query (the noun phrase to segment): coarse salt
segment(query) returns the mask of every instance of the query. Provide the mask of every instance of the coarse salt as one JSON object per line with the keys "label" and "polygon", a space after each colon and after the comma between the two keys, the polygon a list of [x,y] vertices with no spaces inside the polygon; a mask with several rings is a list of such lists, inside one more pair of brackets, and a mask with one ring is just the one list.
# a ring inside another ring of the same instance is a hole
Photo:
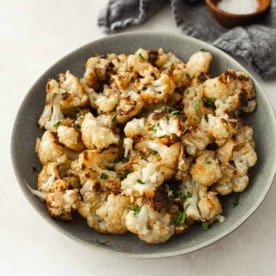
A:
{"label": "coarse salt", "polygon": [[248,14],[256,12],[258,8],[258,4],[257,0],[241,0],[243,1],[237,0],[222,0],[218,2],[218,8],[226,12],[227,12],[235,14]]}

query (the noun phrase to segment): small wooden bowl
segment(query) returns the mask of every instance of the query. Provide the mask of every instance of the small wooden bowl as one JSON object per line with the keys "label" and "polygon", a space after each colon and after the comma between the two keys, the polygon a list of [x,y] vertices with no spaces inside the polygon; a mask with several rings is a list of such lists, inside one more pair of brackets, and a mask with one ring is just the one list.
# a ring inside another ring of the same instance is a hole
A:
{"label": "small wooden bowl", "polygon": [[222,0],[205,0],[206,5],[211,14],[212,14],[221,25],[227,28],[229,28],[240,25],[244,25],[252,23],[261,17],[265,11],[269,8],[271,0],[257,0],[258,4],[258,8],[257,8],[256,12],[252,13],[242,14],[236,14],[224,11],[218,7],[218,3]]}

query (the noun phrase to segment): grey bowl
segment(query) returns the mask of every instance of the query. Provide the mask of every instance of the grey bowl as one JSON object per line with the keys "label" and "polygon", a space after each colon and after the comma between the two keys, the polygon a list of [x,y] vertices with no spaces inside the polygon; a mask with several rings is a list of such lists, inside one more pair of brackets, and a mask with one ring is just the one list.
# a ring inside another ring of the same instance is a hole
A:
{"label": "grey bowl", "polygon": [[[83,66],[88,57],[95,53],[102,54],[113,52],[118,53],[133,53],[137,48],[142,47],[148,49],[153,49],[161,47],[166,51],[171,51],[185,61],[194,52],[202,48],[212,52],[214,59],[211,70],[211,75],[217,75],[229,68],[246,71],[240,64],[223,52],[201,41],[182,35],[163,33],[137,32],[139,33],[125,33],[106,37],[88,44],[61,59],[42,75],[32,87],[22,103],[16,118],[12,135],[11,150],[13,165],[19,183],[25,195],[36,210],[45,218],[45,222],[52,224],[57,229],[70,237],[95,251],[127,257],[148,258],[156,258],[180,255],[194,251],[207,246],[226,236],[236,229],[250,217],[265,198],[273,181],[276,169],[276,135],[275,116],[263,90],[254,79],[257,95],[258,106],[256,111],[244,119],[253,125],[258,157],[258,161],[252,172],[250,185],[240,196],[239,207],[233,208],[232,203],[235,196],[232,195],[225,197],[222,202],[226,219],[224,223],[215,223],[209,231],[202,231],[200,226],[194,225],[186,234],[176,236],[164,244],[150,245],[140,241],[135,235],[127,234],[122,236],[112,235],[101,235],[88,228],[84,219],[76,216],[72,222],[68,223],[52,219],[46,211],[45,204],[32,195],[26,183],[35,189],[38,172],[41,168],[34,149],[36,138],[41,135],[41,131],[37,126],[37,122],[43,109],[45,93],[45,84],[49,78],[56,78],[57,74],[69,70],[80,77],[83,73]],[[102,245],[97,241],[105,241],[109,241],[108,245]]]}

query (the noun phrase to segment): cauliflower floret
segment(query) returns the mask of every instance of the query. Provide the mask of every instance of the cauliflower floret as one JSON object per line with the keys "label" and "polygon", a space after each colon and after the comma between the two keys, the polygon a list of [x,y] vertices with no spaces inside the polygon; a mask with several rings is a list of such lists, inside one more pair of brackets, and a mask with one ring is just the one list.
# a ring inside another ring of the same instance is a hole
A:
{"label": "cauliflower floret", "polygon": [[120,188],[120,181],[119,177],[115,171],[113,171],[115,165],[114,161],[118,156],[118,148],[110,148],[106,150],[101,152],[97,150],[88,150],[84,151],[80,154],[77,167],[81,170],[89,169],[93,174],[94,172],[93,178],[97,180],[100,184],[101,190],[105,191],[107,190],[112,191],[117,194]]}
{"label": "cauliflower floret", "polygon": [[81,139],[81,133],[74,128],[75,127],[70,127],[61,125],[57,128],[57,133],[59,142],[62,144],[63,144],[68,148],[75,151],[80,151],[84,149],[85,147]]}
{"label": "cauliflower floret", "polygon": [[82,198],[82,199],[79,203],[78,211],[81,216],[87,219],[89,216],[95,214],[95,212],[101,205],[107,196],[106,194],[100,191],[100,185],[98,181],[94,179],[89,178],[84,182],[82,187],[80,190],[80,194]]}
{"label": "cauliflower floret", "polygon": [[146,104],[156,104],[161,102],[164,103],[168,102],[170,96],[174,93],[175,85],[174,83],[167,74],[163,73],[161,73],[159,77],[156,72],[155,74],[154,69],[150,70],[150,68],[148,72],[147,70],[143,72],[144,75],[136,85],[137,89],[141,94],[141,96],[143,100]]}
{"label": "cauliflower floret", "polygon": [[115,53],[111,53],[104,56],[94,56],[89,58],[86,63],[85,68],[85,72],[81,80],[84,84],[91,88],[98,90],[100,86],[100,83],[110,77],[110,74],[118,69],[115,65],[114,62],[118,57]]}
{"label": "cauliflower floret", "polygon": [[208,114],[213,112],[213,108],[212,105],[206,105],[204,102],[202,85],[197,85],[199,86],[191,86],[186,89],[183,93],[183,98],[182,102],[184,107],[182,112],[186,115],[187,124],[192,127],[198,127],[199,124],[202,118]]}
{"label": "cauliflower floret", "polygon": [[95,98],[94,96],[94,104],[93,106],[98,109],[98,113],[105,112],[109,112],[114,111],[119,102],[120,96],[120,92],[117,87],[116,85],[112,84],[110,88],[108,85],[105,85],[104,84],[102,93],[97,94]]}
{"label": "cauliflower floret", "polygon": [[145,118],[138,118],[140,119],[135,118],[130,121],[129,120],[125,126],[124,131],[126,137],[133,138],[137,137],[142,136],[145,134],[145,124],[146,126]]}
{"label": "cauliflower floret", "polygon": [[53,182],[48,191],[45,198],[48,211],[51,216],[55,218],[59,218],[63,220],[71,220],[72,218],[72,210],[77,210],[80,198],[80,197],[77,189],[70,189],[70,187],[69,183],[61,179],[57,179],[57,180]]}
{"label": "cauliflower floret", "polygon": [[151,67],[151,64],[147,61],[149,57],[148,55],[148,51],[144,49],[140,48],[135,53],[128,56],[127,60],[127,64],[126,71],[131,71],[136,73],[140,73],[140,72],[145,70],[149,68],[147,67]]}
{"label": "cauliflower floret", "polygon": [[61,111],[60,103],[61,99],[61,95],[59,91],[59,86],[58,82],[52,79],[47,82],[46,89],[46,98],[45,100],[44,109],[39,119],[38,123],[40,128],[50,129],[54,129],[55,124],[56,124],[63,120],[64,119],[64,115]]}
{"label": "cauliflower floret", "polygon": [[250,167],[254,166],[257,160],[256,152],[255,151],[253,147],[248,143],[246,143],[242,148],[233,152],[233,161],[239,175],[243,175],[247,173],[249,167]]}
{"label": "cauliflower floret", "polygon": [[182,191],[183,195],[185,195],[185,200],[183,204],[183,208],[185,211],[187,220],[194,221],[207,221],[211,223],[220,218],[220,215],[222,211],[222,207],[217,196],[215,192],[207,190],[209,189],[205,186],[200,185],[196,182],[192,180],[188,180],[183,182],[180,187]]}
{"label": "cauliflower floret", "polygon": [[121,123],[123,123],[129,120],[136,115],[141,111],[144,105],[144,103],[141,96],[135,91],[131,89],[128,91],[126,91],[120,95],[119,103],[118,104],[116,108],[116,122]]}
{"label": "cauliflower floret", "polygon": [[185,63],[181,62],[182,63],[175,63],[170,66],[165,72],[173,81],[175,85],[176,88],[185,87],[189,86],[191,79],[190,81],[190,76],[187,72]]}
{"label": "cauliflower floret", "polygon": [[65,74],[60,74],[59,77],[59,83],[61,98],[60,104],[62,112],[66,113],[72,109],[76,108],[77,107],[85,107],[89,105],[89,100],[88,96],[84,87],[81,83],[79,79],[79,78],[72,74],[68,71],[67,70]]}
{"label": "cauliflower floret", "polygon": [[126,233],[128,230],[125,224],[126,216],[132,206],[129,196],[110,194],[107,198],[95,212],[95,216],[89,216],[89,221],[90,227],[93,227],[97,231],[101,233],[122,234]]}
{"label": "cauliflower floret", "polygon": [[139,170],[129,173],[125,179],[121,183],[121,189],[123,193],[129,196],[139,197],[140,196],[145,196],[149,198],[153,197],[155,190],[164,182],[164,177],[162,173],[159,168],[161,166],[157,163],[148,163]]}
{"label": "cauliflower floret", "polygon": [[44,192],[48,192],[51,186],[56,179],[60,178],[59,174],[58,169],[57,163],[53,162],[48,162],[50,163],[45,164],[42,169],[38,175],[38,179],[37,188],[38,190]]}
{"label": "cauliflower floret", "polygon": [[212,60],[213,59],[211,54],[209,52],[205,51],[198,51],[191,55],[186,65],[186,71],[188,75],[192,78],[202,73],[208,73]]}
{"label": "cauliflower floret", "polygon": [[58,142],[57,136],[55,132],[51,130],[47,130],[43,133],[42,138],[37,140],[36,149],[40,161],[43,166],[49,162],[55,162],[59,164],[64,163],[67,159],[67,157],[62,146]]}
{"label": "cauliflower floret", "polygon": [[219,76],[215,78],[209,79],[203,83],[204,91],[204,95],[208,98],[216,99],[215,104],[217,112],[226,111],[232,111],[237,112],[241,110],[245,112],[251,112],[255,109],[256,105],[255,96],[255,91],[253,83],[250,77],[246,73],[242,72],[237,72],[229,69]]}
{"label": "cauliflower floret", "polygon": [[207,191],[207,187],[201,187],[199,194],[200,199],[198,203],[198,207],[201,215],[201,220],[204,221],[213,222],[217,219],[218,219],[222,211],[222,207],[218,198],[216,195],[217,193],[211,191]]}
{"label": "cauliflower floret", "polygon": [[233,192],[240,192],[244,191],[247,187],[249,183],[249,179],[248,175],[244,175],[242,176],[237,176],[229,177],[227,176],[222,178],[216,183],[212,186],[212,190],[216,191],[217,192],[222,195],[227,195]]}
{"label": "cauliflower floret", "polygon": [[171,214],[164,212],[158,212],[154,209],[152,205],[146,204],[140,207],[137,205],[135,210],[130,210],[126,217],[126,226],[129,231],[135,234],[137,234],[140,239],[149,243],[161,243],[166,241],[175,233],[173,220]]}
{"label": "cauliflower floret", "polygon": [[[95,118],[91,113],[87,113],[84,118],[84,120],[81,126],[82,139],[85,145],[88,149],[103,149],[108,147],[113,144],[118,144],[119,140],[119,134],[114,133],[112,129],[110,128],[108,124],[106,124],[104,120],[103,115],[100,118],[99,116]],[[108,123],[112,120],[107,120]]]}
{"label": "cauliflower floret", "polygon": [[169,179],[175,174],[179,157],[179,156],[181,152],[181,143],[177,142],[169,146],[150,140],[145,140],[140,142],[135,145],[135,149],[141,152],[143,152],[148,151],[157,153],[160,157],[160,161],[155,163],[159,163],[159,170],[163,175],[165,180]]}
{"label": "cauliflower floret", "polygon": [[211,141],[204,131],[198,128],[190,128],[192,129],[188,129],[182,137],[182,141],[185,146],[186,151],[189,155],[194,156],[196,156],[200,154],[206,147]]}
{"label": "cauliflower floret", "polygon": [[184,119],[180,111],[177,110],[169,107],[163,107],[158,109],[157,109],[149,115],[146,124],[145,128],[147,132],[149,137],[152,139],[158,138],[166,136],[173,139],[173,135],[177,137],[180,137],[183,133],[185,129]]}
{"label": "cauliflower floret", "polygon": [[222,172],[218,161],[215,157],[215,153],[212,151],[205,150],[200,156],[196,158],[195,162],[191,167],[190,171],[192,176],[195,181],[201,185],[205,186],[209,186],[213,184],[219,180],[222,176]]}

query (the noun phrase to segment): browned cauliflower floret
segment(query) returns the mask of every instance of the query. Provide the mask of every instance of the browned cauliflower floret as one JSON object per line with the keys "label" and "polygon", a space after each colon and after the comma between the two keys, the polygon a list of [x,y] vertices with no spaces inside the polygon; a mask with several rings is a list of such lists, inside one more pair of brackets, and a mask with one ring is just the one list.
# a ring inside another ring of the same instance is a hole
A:
{"label": "browned cauliflower floret", "polygon": [[38,175],[38,179],[37,188],[38,190],[44,192],[48,192],[49,189],[53,183],[56,179],[60,178],[58,170],[58,166],[56,162],[50,162],[46,164],[45,164],[42,169]]}
{"label": "browned cauliflower floret", "polygon": [[103,113],[114,111],[119,102],[120,96],[120,92],[113,89],[111,89],[106,85],[105,85],[102,93],[96,95],[93,100],[94,100],[94,104],[91,106],[93,106],[98,109],[98,113],[105,112]]}
{"label": "browned cauliflower floret", "polygon": [[147,130],[147,134],[151,139],[160,138],[166,136],[170,138],[179,137],[184,133],[185,127],[184,118],[180,111],[170,107],[167,106],[156,109],[148,116],[145,128],[146,132]]}
{"label": "browned cauliflower floret", "polygon": [[81,83],[79,79],[79,78],[67,71],[65,74],[60,74],[59,77],[59,83],[61,98],[60,104],[62,112],[68,113],[71,110],[77,107],[84,107],[89,105],[89,99],[85,89]]}
{"label": "browned cauliflower floret", "polygon": [[58,164],[63,163],[67,160],[67,157],[65,153],[64,149],[62,145],[58,143],[56,132],[55,132],[51,130],[46,130],[43,134],[40,140],[39,138],[36,145],[36,151],[37,151],[40,162],[44,165],[48,163],[49,162],[57,162]]}
{"label": "browned cauliflower floret", "polygon": [[119,134],[114,133],[113,129],[111,127],[112,121],[112,117],[104,115],[98,116],[99,117],[94,117],[91,113],[87,113],[84,118],[84,120],[81,126],[82,139],[85,145],[88,149],[103,149],[108,147],[113,144],[118,144],[119,140]]}
{"label": "browned cauliflower floret", "polygon": [[229,69],[219,76],[215,78],[209,79],[203,83],[204,91],[204,96],[210,99],[214,99],[216,101],[214,103],[218,112],[225,111],[232,112],[230,111],[237,112],[241,110],[245,112],[253,112],[256,106],[255,95],[255,90],[251,78],[245,73],[241,72],[237,72]]}
{"label": "browned cauliflower floret", "polygon": [[84,84],[96,90],[100,88],[101,83],[107,79],[109,79],[111,74],[116,72],[116,71],[120,69],[118,68],[122,61],[126,60],[126,55],[122,54],[123,55],[117,55],[113,53],[108,54],[100,56],[101,55],[90,57],[87,61],[85,67],[85,72],[82,79],[81,80]]}
{"label": "browned cauliflower floret", "polygon": [[146,122],[145,118],[138,118],[140,119],[135,118],[130,121],[129,120],[125,126],[124,131],[126,137],[133,138],[134,138],[145,135],[145,128]]}
{"label": "browned cauliflower floret", "polygon": [[120,95],[120,98],[118,104],[116,108],[114,120],[119,123],[123,123],[126,122],[132,118],[140,112],[144,106],[144,103],[142,97],[135,91],[131,90],[125,92]]}
{"label": "browned cauliflower floret", "polygon": [[82,170],[89,169],[93,174],[94,172],[93,178],[99,183],[102,190],[104,191],[108,190],[117,193],[120,188],[120,181],[119,177],[115,171],[113,171],[115,165],[114,161],[118,156],[118,148],[110,148],[101,152],[97,150],[87,150],[82,152],[79,156],[78,164],[77,166],[77,170]]}
{"label": "browned cauliflower floret", "polygon": [[195,163],[191,166],[190,170],[192,177],[195,181],[201,185],[205,186],[209,186],[213,184],[219,180],[222,176],[222,173],[220,165],[218,161],[215,156],[215,153],[212,151],[205,150],[201,155],[196,158]]}
{"label": "browned cauliflower floret", "polygon": [[185,149],[188,154],[192,156],[196,156],[200,154],[206,147],[211,141],[209,137],[205,134],[207,133],[198,128],[188,128],[182,137],[182,141],[185,146]]}
{"label": "browned cauliflower floret", "polygon": [[70,189],[70,187],[69,183],[61,179],[57,179],[57,180],[53,182],[48,191],[45,198],[48,211],[52,217],[57,218],[59,218],[65,220],[71,220],[72,218],[72,210],[77,210],[80,198],[80,197],[77,189]]}
{"label": "browned cauliflower floret", "polygon": [[47,82],[46,89],[46,98],[45,100],[44,109],[39,119],[38,123],[40,128],[51,129],[53,129],[55,125],[65,118],[61,110],[60,103],[61,99],[61,95],[59,91],[59,86],[58,82],[52,79]]}
{"label": "browned cauliflower floret", "polygon": [[188,77],[193,78],[202,73],[208,73],[213,57],[212,56],[209,52],[205,51],[198,51],[191,55],[186,65],[186,73],[190,76]]}
{"label": "browned cauliflower floret", "polygon": [[151,204],[145,204],[141,206],[137,204],[134,210],[130,210],[126,217],[126,226],[129,231],[133,233],[137,234],[140,239],[145,241],[148,243],[161,243],[167,241],[175,232],[175,228],[173,220],[172,215],[163,211],[161,212],[156,211]]}
{"label": "browned cauliflower floret", "polygon": [[207,221],[213,223],[216,219],[220,219],[222,211],[222,207],[216,193],[212,191],[208,191],[208,187],[200,185],[192,179],[183,182],[180,187],[180,190],[185,198],[183,205],[183,209],[185,210],[185,214],[188,221]]}
{"label": "browned cauliflower floret", "polygon": [[71,127],[60,125],[57,129],[57,134],[59,142],[64,145],[68,148],[75,151],[79,151],[84,150],[85,147],[83,143],[81,138],[81,134],[75,127]]}
{"label": "browned cauliflower floret", "polygon": [[174,93],[175,85],[174,83],[167,74],[163,73],[159,74],[158,70],[153,68],[144,71],[141,73],[142,77],[136,84],[136,88],[140,93],[143,100],[146,104],[148,104],[167,103],[168,101],[170,96]]}
{"label": "browned cauliflower floret", "polygon": [[159,172],[161,172],[164,177],[165,181],[171,178],[176,172],[176,170],[181,150],[181,143],[177,142],[169,146],[150,140],[146,140],[140,142],[136,144],[135,149],[141,152],[146,152],[144,151],[153,152],[160,158],[158,162],[155,159],[155,163],[158,163],[159,167]]}
{"label": "browned cauliflower floret", "polygon": [[199,86],[192,86],[187,88],[183,93],[183,98],[182,102],[184,107],[183,109],[183,113],[184,113],[186,117],[187,125],[188,125],[192,127],[197,127],[199,124],[201,120],[205,115],[213,112],[212,106],[208,105],[205,105],[204,101],[205,99],[203,96],[203,90],[202,85],[197,85]]}
{"label": "browned cauliflower floret", "polygon": [[100,207],[95,211],[94,215],[88,216],[89,225],[97,231],[101,233],[122,234],[126,233],[128,230],[125,223],[126,217],[127,214],[132,207],[129,197],[124,195],[118,195],[110,194],[105,201],[101,203]]}
{"label": "browned cauliflower floret", "polygon": [[148,162],[142,167],[138,170],[129,173],[126,178],[122,180],[121,185],[121,189],[123,194],[130,196],[135,197],[145,196],[149,198],[153,197],[156,189],[162,184],[164,180],[164,176],[160,170],[160,164],[156,163],[150,163]]}

